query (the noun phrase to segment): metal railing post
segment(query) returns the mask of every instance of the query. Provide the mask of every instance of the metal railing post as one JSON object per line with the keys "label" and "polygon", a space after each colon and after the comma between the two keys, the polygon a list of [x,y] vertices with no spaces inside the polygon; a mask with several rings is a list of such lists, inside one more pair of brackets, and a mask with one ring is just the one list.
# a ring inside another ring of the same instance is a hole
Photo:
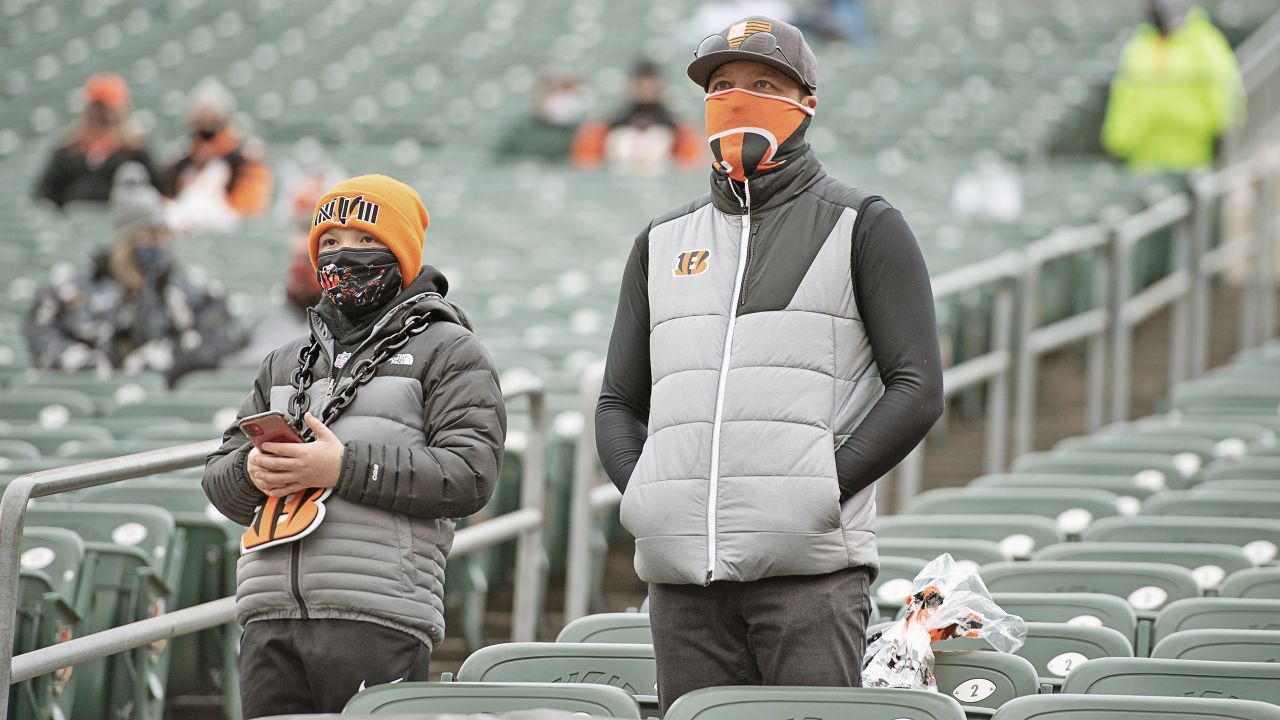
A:
{"label": "metal railing post", "polygon": [[592,491],[599,477],[594,425],[595,408],[599,397],[604,370],[603,361],[589,367],[584,373],[579,389],[579,409],[583,416],[583,430],[576,445],[570,504],[564,613],[566,623],[588,614],[591,591],[592,569],[591,541],[595,523],[595,510],[591,501]]}
{"label": "metal railing post", "polygon": [[[1086,383],[1085,426],[1086,432],[1092,433],[1100,429],[1105,423],[1105,400],[1107,365],[1107,329],[1105,325],[1086,340]],[[1107,250],[1103,248],[1093,252],[1093,292],[1094,308],[1104,311],[1108,306],[1111,270],[1108,261]]]}
{"label": "metal railing post", "polygon": [[991,352],[1010,358],[1003,368],[987,382],[986,415],[991,423],[987,430],[984,467],[987,474],[1000,472],[1005,468],[1008,431],[1009,376],[1013,365],[1011,353],[1012,344],[1015,279],[1005,276],[997,285],[992,315],[992,333]]}
{"label": "metal railing post", "polygon": [[1170,316],[1169,383],[1170,389],[1188,378],[1190,323],[1190,297],[1195,284],[1194,278],[1195,268],[1190,259],[1190,249],[1194,218],[1190,214],[1172,227],[1172,273],[1182,273],[1190,279],[1187,290],[1179,295],[1173,303]]}
{"label": "metal railing post", "polygon": [[1018,311],[1018,322],[1014,410],[1014,443],[1013,454],[1015,458],[1034,449],[1035,427],[1035,402],[1037,393],[1039,356],[1031,337],[1039,323],[1040,307],[1039,299],[1041,260],[1028,252],[1027,263],[1022,276]]}
{"label": "metal railing post", "polygon": [[925,448],[927,439],[923,439],[903,460],[896,469],[894,501],[893,512],[898,513],[903,511],[907,505],[920,491],[923,480],[923,471]]}
{"label": "metal railing post", "polygon": [[1277,244],[1280,244],[1280,225],[1277,221],[1277,195],[1280,191],[1280,160],[1280,150],[1273,149],[1269,157],[1259,165],[1260,196],[1255,207],[1258,217],[1255,231],[1259,238],[1259,253],[1258,263],[1260,276],[1259,295],[1259,342],[1265,342],[1276,335],[1276,282]]}
{"label": "metal railing post", "polygon": [[529,401],[530,430],[528,443],[525,453],[521,485],[521,508],[537,510],[543,521],[520,534],[517,541],[515,579],[513,596],[512,639],[517,642],[536,640],[544,596],[545,568],[543,538],[546,515],[546,451],[548,439],[545,394],[541,380],[531,375],[519,378],[525,382],[525,387],[518,387],[512,393],[526,396]]}
{"label": "metal railing post", "polygon": [[1254,346],[1258,343],[1259,297],[1258,289],[1262,269],[1257,265],[1265,239],[1260,236],[1259,206],[1262,201],[1259,178],[1255,176],[1248,185],[1250,216],[1247,220],[1245,230],[1246,234],[1245,273],[1241,290],[1239,328],[1239,349],[1243,350]]}
{"label": "metal railing post", "polygon": [[1191,182],[1192,207],[1190,233],[1191,304],[1189,377],[1201,377],[1207,369],[1211,334],[1209,329],[1210,309],[1211,269],[1206,267],[1205,255],[1210,248],[1210,237],[1212,222],[1213,196],[1210,178],[1198,177]]}
{"label": "metal railing post", "polygon": [[1109,252],[1113,269],[1111,278],[1112,294],[1110,305],[1110,315],[1112,355],[1111,422],[1122,422],[1128,420],[1130,395],[1131,352],[1131,330],[1125,311],[1126,304],[1132,293],[1132,273],[1130,261],[1132,248],[1128,234],[1121,225],[1113,228]]}

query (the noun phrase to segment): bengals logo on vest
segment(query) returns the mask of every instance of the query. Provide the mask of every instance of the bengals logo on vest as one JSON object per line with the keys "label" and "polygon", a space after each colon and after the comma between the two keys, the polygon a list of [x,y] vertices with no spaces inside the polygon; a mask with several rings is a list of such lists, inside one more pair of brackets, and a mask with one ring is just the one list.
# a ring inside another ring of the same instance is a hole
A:
{"label": "bengals logo on vest", "polygon": [[673,271],[674,277],[687,277],[699,275],[709,269],[709,249],[681,252],[676,258],[676,265]]}
{"label": "bengals logo on vest", "polygon": [[258,507],[251,524],[242,536],[240,553],[245,554],[266,548],[298,540],[314,531],[324,518],[326,509],[323,501],[332,495],[332,488],[310,488],[282,497],[268,497],[264,504]]}

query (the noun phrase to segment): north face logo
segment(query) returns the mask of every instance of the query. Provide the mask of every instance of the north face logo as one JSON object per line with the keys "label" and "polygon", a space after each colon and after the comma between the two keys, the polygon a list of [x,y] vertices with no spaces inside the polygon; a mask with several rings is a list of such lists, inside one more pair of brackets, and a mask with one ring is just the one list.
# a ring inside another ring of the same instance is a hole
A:
{"label": "north face logo", "polygon": [[366,200],[362,194],[353,198],[339,197],[330,200],[318,209],[313,225],[318,225],[324,222],[334,220],[341,225],[346,225],[350,217],[372,224],[376,225],[380,207],[377,203]]}
{"label": "north face logo", "polygon": [[686,277],[698,275],[706,271],[709,267],[709,250],[703,250],[686,251],[676,257],[676,265],[673,271],[674,277]]}

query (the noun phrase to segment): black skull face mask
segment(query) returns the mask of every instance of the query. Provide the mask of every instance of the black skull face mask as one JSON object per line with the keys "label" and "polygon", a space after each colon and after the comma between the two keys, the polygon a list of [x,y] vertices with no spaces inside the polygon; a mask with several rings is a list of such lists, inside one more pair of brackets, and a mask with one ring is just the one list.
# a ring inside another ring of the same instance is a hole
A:
{"label": "black skull face mask", "polygon": [[318,256],[318,281],[324,293],[339,311],[352,320],[360,319],[381,308],[401,291],[403,280],[398,261],[392,252],[383,248],[373,249],[344,249],[323,253]]}

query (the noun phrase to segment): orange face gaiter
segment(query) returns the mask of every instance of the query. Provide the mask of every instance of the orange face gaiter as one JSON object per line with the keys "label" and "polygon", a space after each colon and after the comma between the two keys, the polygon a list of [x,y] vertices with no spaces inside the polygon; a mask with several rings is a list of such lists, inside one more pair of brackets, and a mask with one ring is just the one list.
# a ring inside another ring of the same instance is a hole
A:
{"label": "orange face gaiter", "polygon": [[792,154],[804,146],[804,134],[814,113],[813,109],[787,98],[734,88],[706,95],[706,122],[709,144],[714,156],[713,167],[741,182],[758,173],[778,167]]}

